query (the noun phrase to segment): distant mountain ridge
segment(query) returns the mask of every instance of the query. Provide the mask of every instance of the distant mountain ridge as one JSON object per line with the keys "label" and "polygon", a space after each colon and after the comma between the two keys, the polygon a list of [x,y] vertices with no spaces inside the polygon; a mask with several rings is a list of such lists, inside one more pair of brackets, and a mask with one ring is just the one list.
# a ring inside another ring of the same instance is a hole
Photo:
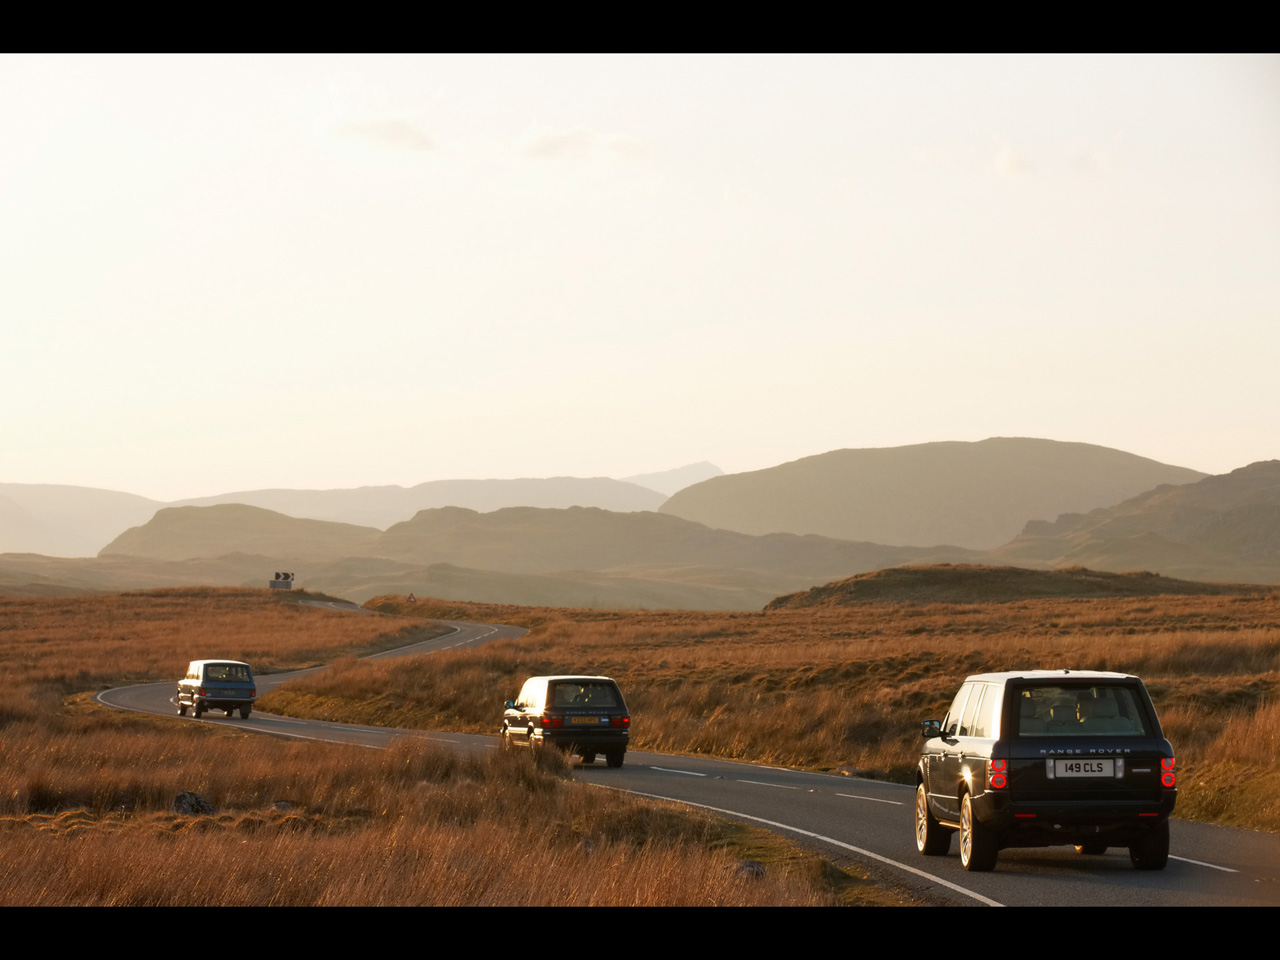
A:
{"label": "distant mountain ridge", "polygon": [[[296,517],[376,527],[381,530],[412,517],[418,510],[455,505],[485,512],[512,506],[563,508],[573,506],[598,507],[619,512],[657,510],[667,495],[632,482],[603,478],[551,478],[459,480],[429,481],[409,488],[393,485],[328,490],[270,489],[237,492],[166,502],[121,492],[66,485],[36,484],[0,484],[0,552],[36,553],[57,556],[91,556],[127,528],[146,523],[160,508],[244,504]],[[700,478],[719,468],[703,463],[651,475],[668,484],[678,483],[680,475]]]}
{"label": "distant mountain ridge", "polygon": [[895,547],[789,534],[754,536],[709,527],[653,512],[619,513],[593,507],[566,508],[508,507],[484,514],[457,506],[428,509],[386,531],[323,520],[304,520],[241,504],[217,504],[211,507],[171,507],[160,511],[145,524],[124,532],[100,551],[100,557],[135,557],[152,561],[192,561],[236,553],[275,558],[276,565],[322,561],[376,559],[426,566],[442,562],[476,570],[543,575],[573,571],[607,572],[691,581],[706,575],[727,583],[746,570],[754,585],[783,584],[797,578],[810,582],[844,572],[933,559],[969,559],[969,550]]}
{"label": "distant mountain ridge", "polygon": [[939,442],[898,447],[837,450],[753,472],[722,476],[682,489],[665,502],[659,511],[713,527],[753,534],[788,532],[886,544],[917,546],[947,544],[974,549],[991,549],[1016,537],[1028,521],[1109,506],[1160,484],[1193,482],[1207,475],[1101,446],[1028,438],[992,438],[978,442]]}
{"label": "distant mountain ridge", "polygon": [[293,516],[358,524],[382,529],[409,518],[422,509],[455,506],[485,512],[516,506],[555,508],[589,506],[621,512],[657,510],[667,497],[662,493],[628,482],[603,477],[591,478],[556,477],[550,478],[455,480],[428,481],[412,487],[384,486],[329,490],[264,490],[236,492],[176,502],[178,506],[204,506],[240,502]]}
{"label": "distant mountain ridge", "polygon": [[713,464],[705,461],[666,471],[638,475],[622,478],[626,482],[633,483],[661,493],[668,497],[688,486],[716,476],[723,476],[725,472]]}
{"label": "distant mountain ridge", "polygon": [[1085,513],[1067,513],[1052,521],[1030,521],[1019,536],[991,553],[1004,562],[1029,562],[1056,567],[1083,565],[1103,569],[1153,569],[1176,577],[1280,583],[1280,460],[1262,461],[1186,485],[1162,485],[1115,505]]}
{"label": "distant mountain ridge", "polygon": [[[485,511],[453,506],[422,509],[382,530],[375,526],[302,518],[247,504],[165,507],[116,536],[95,559],[61,559],[24,552],[0,553],[0,594],[88,592],[182,584],[263,585],[274,569],[297,572],[302,586],[360,598],[397,590],[461,599],[558,605],[756,609],[773,598],[881,569],[936,564],[1155,571],[1147,576],[1242,583],[1280,583],[1280,461],[1264,461],[1213,478],[1154,463],[1155,468],[1201,476],[1190,483],[1164,483],[1100,508],[1055,513],[1056,519],[1025,518],[1013,536],[993,549],[977,550],[951,545],[898,545],[793,533],[755,535],[705,524],[661,511],[614,511],[593,507],[507,507]],[[1024,462],[1014,475],[1035,489],[1036,470],[1052,479],[1061,460],[1098,466],[1094,489],[1133,467],[1141,476],[1154,462],[1104,448],[1048,441],[994,440],[962,445],[960,462],[980,447],[978,462],[1035,452],[1031,469]],[[931,485],[966,475],[948,449],[912,453],[933,467],[892,497],[860,506],[881,506],[888,520],[918,522],[912,506]],[[98,504],[149,512],[156,502],[108,491]],[[954,513],[990,521],[986,498]],[[57,499],[78,488],[35,488],[35,495]],[[990,478],[986,486],[1012,499],[1010,481]],[[688,489],[715,488],[738,477],[718,477]],[[971,491],[973,475],[952,488]]]}
{"label": "distant mountain ridge", "polygon": [[810,577],[831,569],[872,568],[927,555],[968,556],[969,551],[929,548],[904,548],[788,534],[759,537],[705,527],[701,524],[654,512],[618,513],[580,506],[558,511],[518,506],[483,514],[454,507],[423,511],[410,520],[390,528],[370,549],[383,556],[423,563],[446,559],[466,566],[515,572],[542,573],[563,570],[605,570],[663,566],[732,568]]}
{"label": "distant mountain ridge", "polygon": [[125,492],[65,485],[0,483],[0,552],[33,553],[61,556],[93,556],[102,546],[127,528],[146,522],[165,503]]}

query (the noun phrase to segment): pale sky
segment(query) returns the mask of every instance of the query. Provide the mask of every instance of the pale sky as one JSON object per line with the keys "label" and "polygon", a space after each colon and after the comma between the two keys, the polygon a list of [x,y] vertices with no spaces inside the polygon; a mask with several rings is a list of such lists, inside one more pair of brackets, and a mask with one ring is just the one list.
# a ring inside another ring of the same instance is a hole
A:
{"label": "pale sky", "polygon": [[708,459],[731,473],[837,449],[1017,435],[1090,442],[1217,474],[1280,452],[1280,56],[780,57],[450,57],[0,56],[0,482],[81,484],[171,499],[266,487],[332,488],[453,478],[632,475]]}

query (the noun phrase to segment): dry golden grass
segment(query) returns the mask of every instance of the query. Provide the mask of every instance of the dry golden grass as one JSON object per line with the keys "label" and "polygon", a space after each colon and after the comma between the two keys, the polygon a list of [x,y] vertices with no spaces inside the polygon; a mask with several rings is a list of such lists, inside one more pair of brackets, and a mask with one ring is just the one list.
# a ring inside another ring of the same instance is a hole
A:
{"label": "dry golden grass", "polygon": [[[94,690],[132,680],[172,679],[193,658],[214,655],[250,660],[261,669],[300,667],[340,653],[404,644],[404,622],[290,606],[266,591],[181,590],[94,597],[32,599],[0,603],[0,686],[7,694],[0,720],[0,902],[7,905],[652,904],[818,904],[848,900],[849,878],[837,883],[809,857],[753,881],[738,875],[737,830],[707,816],[574,783],[556,754],[537,767],[524,754],[468,758],[411,736],[384,751],[329,744],[283,741],[216,727],[111,711],[92,700]],[[168,812],[179,791],[197,792],[220,811],[213,816],[184,817]],[[408,629],[417,638],[427,625],[415,620]],[[858,890],[861,901],[882,894]]]}
{"label": "dry golden grass", "polygon": [[918,720],[941,717],[964,676],[977,672],[1039,668],[1105,669],[1144,676],[1181,765],[1178,815],[1271,830],[1280,829],[1277,691],[1280,686],[1280,594],[1261,596],[1159,597],[1132,599],[1061,599],[985,604],[874,603],[762,613],[610,612],[427,603],[400,604],[397,598],[375,598],[369,606],[412,614],[520,624],[533,628],[522,640],[491,643],[475,653],[445,653],[397,665],[357,664],[277,689],[263,705],[268,709],[425,728],[496,732],[502,699],[512,697],[528,675],[565,672],[600,673],[620,680],[633,715],[633,745],[639,749],[705,754],[910,781],[918,753]]}
{"label": "dry golden grass", "polygon": [[[726,849],[712,849],[726,829],[710,817],[655,803],[632,801],[567,780],[563,770],[537,768],[526,756],[495,752],[476,760],[421,740],[407,740],[385,751],[317,744],[291,744],[241,736],[227,738],[215,758],[229,766],[213,775],[227,795],[228,811],[194,818],[165,812],[163,807],[114,813],[80,810],[0,818],[0,904],[9,905],[750,905],[835,903],[835,894],[810,878],[777,870],[755,880],[739,874],[737,857]],[[294,799],[278,807],[262,803],[264,788]]]}

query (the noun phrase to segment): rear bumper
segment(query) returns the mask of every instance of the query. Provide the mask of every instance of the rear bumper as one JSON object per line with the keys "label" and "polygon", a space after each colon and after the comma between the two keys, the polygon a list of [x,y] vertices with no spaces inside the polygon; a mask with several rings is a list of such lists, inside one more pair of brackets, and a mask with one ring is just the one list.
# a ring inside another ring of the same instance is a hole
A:
{"label": "rear bumper", "polygon": [[1008,795],[989,791],[974,801],[975,816],[1000,836],[1002,846],[1026,846],[1103,841],[1116,845],[1125,845],[1168,818],[1175,807],[1177,790],[1164,790],[1159,797],[1132,799],[1109,799],[1105,801],[1020,801]]}
{"label": "rear bumper", "polygon": [[207,708],[222,709],[227,709],[253,705],[255,701],[253,698],[195,697],[192,702]]}
{"label": "rear bumper", "polygon": [[611,748],[627,747],[629,743],[629,730],[605,729],[601,730],[579,729],[534,729],[532,737],[533,743],[555,746],[565,750],[573,746],[603,750]]}

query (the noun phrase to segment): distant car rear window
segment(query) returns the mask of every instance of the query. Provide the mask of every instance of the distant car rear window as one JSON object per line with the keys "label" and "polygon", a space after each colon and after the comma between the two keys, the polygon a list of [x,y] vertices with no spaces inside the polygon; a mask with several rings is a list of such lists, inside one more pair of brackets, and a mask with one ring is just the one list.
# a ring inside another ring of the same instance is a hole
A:
{"label": "distant car rear window", "polygon": [[580,707],[614,708],[620,706],[617,689],[612,683],[590,682],[559,682],[554,684],[552,701],[554,706],[567,708]]}
{"label": "distant car rear window", "polygon": [[1017,737],[1032,737],[1152,736],[1152,730],[1140,697],[1132,687],[1125,685],[1100,683],[1092,686],[1072,685],[1035,685],[1016,688],[1014,712],[1018,727]]}
{"label": "distant car rear window", "polygon": [[252,678],[248,667],[242,664],[206,664],[204,680],[209,681],[240,682],[250,682]]}

